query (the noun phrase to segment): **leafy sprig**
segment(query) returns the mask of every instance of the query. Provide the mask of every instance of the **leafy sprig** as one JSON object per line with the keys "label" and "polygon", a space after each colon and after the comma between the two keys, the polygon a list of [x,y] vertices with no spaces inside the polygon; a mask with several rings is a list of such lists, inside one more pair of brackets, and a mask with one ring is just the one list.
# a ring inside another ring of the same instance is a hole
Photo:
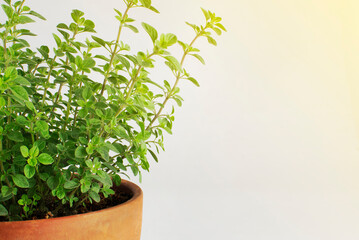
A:
{"label": "leafy sprig", "polygon": [[[55,46],[52,50],[46,44],[34,50],[26,40],[27,36],[36,36],[22,25],[34,22],[34,18],[45,20],[43,16],[27,7],[24,0],[15,2],[5,0],[2,8],[8,20],[0,24],[0,124],[0,215],[12,220],[31,219],[33,215],[50,212],[56,215],[60,211],[70,212],[76,210],[79,206],[98,202],[114,193],[112,186],[121,184],[121,176],[128,176],[128,171],[142,179],[141,172],[150,170],[149,156],[157,162],[159,150],[164,148],[164,132],[172,133],[174,117],[174,105],[169,113],[164,113],[171,99],[181,106],[183,100],[179,93],[179,84],[181,80],[187,80],[199,86],[198,82],[185,68],[184,62],[187,56],[194,57],[204,64],[204,60],[194,46],[197,39],[204,37],[210,44],[217,45],[212,33],[220,34],[226,30],[221,23],[221,19],[212,12],[202,9],[206,22],[202,25],[187,23],[195,32],[193,40],[188,43],[181,41],[172,33],[158,33],[154,27],[147,23],[141,23],[142,28],[148,35],[153,45],[151,49],[132,53],[129,44],[122,40],[124,27],[139,33],[135,20],[129,16],[133,8],[143,8],[159,13],[150,0],[124,0],[125,10],[121,12],[115,8],[115,18],[119,21],[115,40],[106,40],[96,35],[94,22],[86,18],[84,13],[78,9],[71,12],[72,22],[57,24],[57,33],[53,34]],[[149,72],[156,70],[158,59],[162,59],[173,74],[173,82],[153,80]],[[171,48],[178,43],[183,49],[182,57],[178,59],[170,53]],[[85,36],[86,40],[82,41],[78,40],[79,35]],[[51,209],[52,204],[60,207]]]}

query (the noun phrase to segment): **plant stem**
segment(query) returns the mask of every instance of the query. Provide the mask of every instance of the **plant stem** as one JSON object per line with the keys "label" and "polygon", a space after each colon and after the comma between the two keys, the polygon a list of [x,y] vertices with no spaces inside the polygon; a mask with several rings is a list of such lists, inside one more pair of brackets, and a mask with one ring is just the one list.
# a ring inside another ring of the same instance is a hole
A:
{"label": "plant stem", "polygon": [[[175,82],[169,93],[167,95],[160,108],[153,118],[149,124],[146,128],[147,131],[157,119],[159,117],[167,102],[170,98],[173,92],[177,86],[181,76],[180,72],[178,72],[176,78]],[[205,27],[201,32],[198,33],[189,45],[183,55],[180,64],[182,68],[185,58],[189,52],[189,50],[197,39],[198,39],[206,29]]]}
{"label": "plant stem", "polygon": [[45,86],[44,93],[42,101],[43,106],[45,103],[46,96],[48,88],[49,80],[51,76],[51,73],[53,69],[57,56],[55,56],[52,61],[51,65],[50,66],[49,72],[46,80],[46,84]]}
{"label": "plant stem", "polygon": [[[116,41],[115,43],[115,47],[111,55],[110,61],[109,63],[109,67],[105,74],[105,77],[103,82],[102,87],[100,94],[101,95],[103,95],[107,81],[108,81],[108,76],[110,72],[113,61],[115,56],[117,52],[118,45],[121,33],[124,23],[124,21],[121,21],[118,32]],[[123,15],[123,18],[125,18],[129,10],[133,5],[133,3],[129,3]]]}
{"label": "plant stem", "polygon": [[[68,122],[69,115],[70,113],[71,105],[73,90],[73,85],[72,83],[70,84],[69,95],[68,100],[66,113],[65,114],[65,122],[63,128],[63,130],[65,130],[67,126]],[[74,75],[73,77],[75,77]]]}

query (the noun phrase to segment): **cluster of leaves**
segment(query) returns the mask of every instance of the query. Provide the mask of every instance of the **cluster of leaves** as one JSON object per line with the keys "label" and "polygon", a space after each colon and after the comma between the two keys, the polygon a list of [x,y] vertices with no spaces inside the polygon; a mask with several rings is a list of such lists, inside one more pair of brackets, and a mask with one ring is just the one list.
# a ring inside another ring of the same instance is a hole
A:
{"label": "cluster of leaves", "polygon": [[[206,37],[210,44],[216,45],[216,41],[211,37],[211,31],[219,34],[226,29],[220,23],[221,19],[211,12],[202,9],[206,20],[205,24],[201,26],[188,23],[196,33],[194,39],[188,44],[178,40],[174,33],[158,34],[157,29],[146,23],[141,23],[142,27],[148,34],[153,44],[153,49],[132,54],[129,45],[120,40],[124,27],[138,33],[138,29],[132,23],[136,21],[129,17],[129,11],[134,8],[145,8],[158,13],[149,0],[123,0],[126,7],[124,13],[116,10],[116,18],[119,22],[118,32],[116,40],[108,41],[96,36],[94,21],[84,18],[84,13],[78,10],[73,10],[71,16],[73,21],[69,24],[61,23],[57,26],[58,33],[53,35],[56,45],[51,51],[48,46],[42,46],[35,50],[31,48],[25,37],[36,35],[22,26],[33,21],[34,17],[46,19],[24,4],[25,0],[17,1],[5,0],[1,6],[7,17],[6,22],[0,24],[0,98],[0,215],[10,220],[31,219],[33,215],[50,211],[55,215],[58,209],[49,209],[49,203],[64,208],[75,209],[87,202],[99,202],[101,198],[114,194],[111,186],[121,184],[121,176],[130,171],[141,178],[141,171],[149,171],[149,155],[156,161],[159,149],[163,149],[163,132],[171,133],[174,116],[174,107],[170,113],[162,113],[171,98],[180,106],[183,100],[180,96],[178,84],[181,79],[189,80],[199,87],[198,82],[186,71],[183,65],[186,56],[190,55],[205,63],[193,44],[200,37]],[[149,76],[149,71],[155,67],[155,58],[163,58],[166,64],[172,72],[174,80],[172,84],[166,80],[162,83],[152,81]],[[169,48],[177,43],[184,49],[180,61],[169,53]],[[76,36],[88,34],[86,41],[78,41]],[[93,75],[100,75],[101,79],[93,80]]]}

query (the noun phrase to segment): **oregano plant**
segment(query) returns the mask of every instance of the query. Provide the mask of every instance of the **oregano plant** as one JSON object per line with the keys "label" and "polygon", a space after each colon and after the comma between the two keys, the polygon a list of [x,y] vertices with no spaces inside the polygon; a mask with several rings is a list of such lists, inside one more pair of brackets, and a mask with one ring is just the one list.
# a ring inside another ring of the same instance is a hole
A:
{"label": "oregano plant", "polygon": [[[36,19],[45,20],[45,18],[25,4],[25,0],[17,1],[5,0],[1,6],[6,20],[0,24],[0,145],[0,220],[7,221],[40,218],[49,213],[55,217],[61,208],[64,213],[73,214],[79,208],[108,197],[115,193],[112,187],[121,183],[121,176],[127,176],[128,171],[141,178],[141,171],[149,171],[151,160],[158,161],[157,154],[164,149],[163,140],[165,131],[171,134],[174,118],[174,104],[182,106],[179,84],[183,81],[189,81],[199,86],[198,82],[185,68],[185,58],[194,57],[204,64],[204,61],[195,45],[197,39],[206,38],[210,44],[217,45],[212,33],[220,34],[226,30],[221,23],[221,18],[216,16],[213,12],[202,9],[205,21],[202,25],[187,23],[194,31],[194,38],[187,43],[178,39],[173,33],[160,33],[148,23],[137,24],[130,13],[133,8],[143,8],[158,13],[157,9],[152,6],[151,0],[123,0],[124,11],[115,9],[115,15],[118,26],[116,39],[112,40],[103,39],[96,34],[94,22],[86,18],[82,11],[73,10],[71,14],[72,22],[57,24],[57,32],[53,34],[54,48],[44,45],[36,49],[32,48],[26,39],[36,35],[24,26]],[[148,34],[153,48],[133,53],[130,45],[124,40],[123,33],[125,27],[137,33],[140,29]],[[151,79],[150,72],[155,71],[164,62],[172,74],[167,80]],[[183,51],[181,56],[174,56],[169,52],[174,45],[179,45]]]}

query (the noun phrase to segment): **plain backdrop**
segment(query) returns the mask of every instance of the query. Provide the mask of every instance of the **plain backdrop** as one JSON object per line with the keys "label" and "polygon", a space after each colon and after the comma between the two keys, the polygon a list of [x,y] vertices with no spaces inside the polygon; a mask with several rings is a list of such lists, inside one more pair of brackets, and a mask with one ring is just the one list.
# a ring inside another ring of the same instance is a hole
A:
{"label": "plain backdrop", "polygon": [[[200,40],[197,45],[206,61],[205,67],[193,59],[184,64],[199,81],[202,87],[197,88],[189,82],[180,83],[181,92],[185,101],[182,108],[178,108],[172,136],[168,135],[165,142],[166,152],[160,153],[158,165],[152,160],[151,173],[144,174],[142,186],[144,193],[143,240],[215,240],[219,239],[234,240],[322,240],[359,240],[359,154],[358,149],[359,117],[359,45],[358,2],[347,0],[340,1],[320,0],[152,0],[153,4],[160,11],[160,15],[138,8],[129,14],[137,20],[137,26],[143,21],[155,26],[159,32],[173,32],[185,41],[190,41],[194,34],[184,22],[202,23],[204,19],[200,7],[212,10],[222,17],[228,32],[218,38],[218,47],[209,46],[205,40]],[[30,40],[36,47],[45,44],[55,45],[51,35],[59,22],[69,23],[71,9],[78,9],[85,12],[87,17],[95,22],[98,35],[109,40],[116,38],[117,23],[113,9],[125,10],[121,0],[64,0],[58,1],[30,0],[28,5],[45,16],[49,21],[28,25],[39,36]],[[125,30],[122,39],[139,50],[150,49],[150,38],[143,32],[137,35]],[[160,81],[172,79],[165,67],[160,67],[152,76]]]}

